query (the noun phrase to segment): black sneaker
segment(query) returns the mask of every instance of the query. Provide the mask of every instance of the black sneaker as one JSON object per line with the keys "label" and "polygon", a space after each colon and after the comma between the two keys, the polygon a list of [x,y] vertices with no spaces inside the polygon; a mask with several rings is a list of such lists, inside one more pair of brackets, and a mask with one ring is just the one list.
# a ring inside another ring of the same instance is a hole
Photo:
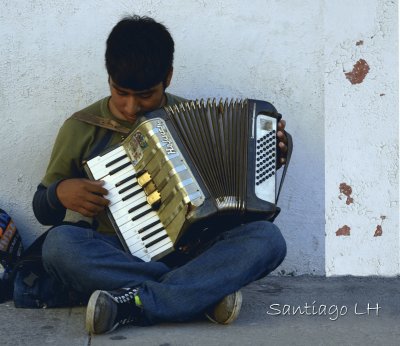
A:
{"label": "black sneaker", "polygon": [[87,306],[86,319],[86,330],[91,333],[96,334],[101,334],[110,332],[121,326],[132,324],[135,325],[146,325],[142,308],[137,306],[135,302],[135,297],[138,291],[136,288],[124,288],[116,291],[110,291],[98,290],[93,293],[90,298]]}

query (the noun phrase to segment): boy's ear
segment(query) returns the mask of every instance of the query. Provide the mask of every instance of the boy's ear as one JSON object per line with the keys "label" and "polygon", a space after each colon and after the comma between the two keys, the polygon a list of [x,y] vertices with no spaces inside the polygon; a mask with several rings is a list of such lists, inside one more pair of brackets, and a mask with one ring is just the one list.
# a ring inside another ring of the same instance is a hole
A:
{"label": "boy's ear", "polygon": [[165,88],[167,88],[169,86],[172,79],[173,73],[173,67],[171,67],[170,70],[167,75],[165,82]]}

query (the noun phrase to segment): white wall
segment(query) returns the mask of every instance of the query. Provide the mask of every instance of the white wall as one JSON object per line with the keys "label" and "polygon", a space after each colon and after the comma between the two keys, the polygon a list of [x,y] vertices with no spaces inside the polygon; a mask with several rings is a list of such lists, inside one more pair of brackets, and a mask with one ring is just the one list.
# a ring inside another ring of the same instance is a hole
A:
{"label": "white wall", "polygon": [[325,1],[324,13],[330,13],[325,18],[324,32],[326,41],[325,50],[325,154],[326,248],[326,275],[393,275],[400,274],[399,202],[399,174],[398,159],[399,155],[398,60],[398,8],[397,1],[360,0],[352,1],[339,0],[333,2]]}
{"label": "white wall", "polygon": [[[0,183],[0,206],[12,214],[28,243],[44,229],[36,222],[31,209],[32,196],[44,173],[52,145],[59,127],[71,113],[108,94],[103,58],[106,38],[113,25],[125,14],[135,13],[154,17],[169,27],[176,42],[175,75],[169,91],[189,98],[214,97],[247,97],[271,101],[287,120],[287,129],[295,138],[295,150],[280,202],[283,211],[277,221],[288,242],[288,256],[277,272],[281,274],[324,274],[326,250],[328,275],[338,274],[340,241],[347,241],[346,256],[354,256],[359,244],[352,233],[349,238],[331,236],[345,220],[337,215],[330,216],[333,203],[344,202],[337,198],[337,183],[346,182],[356,189],[365,185],[353,183],[365,172],[358,172],[356,163],[352,174],[343,163],[344,155],[330,146],[351,138],[340,131],[341,122],[335,122],[337,102],[346,102],[348,118],[358,116],[360,104],[366,109],[380,103],[380,110],[391,110],[397,105],[397,73],[392,81],[388,74],[391,68],[397,71],[397,53],[389,48],[397,44],[395,6],[390,1],[376,0],[337,3],[323,0],[187,1],[155,1],[134,0],[116,1],[31,0],[19,1],[3,0],[0,4],[0,100],[2,177]],[[398,258],[398,228],[393,220],[398,208],[397,204],[390,209],[376,208],[388,197],[389,192],[372,204],[373,212],[368,218],[390,215],[384,222],[384,236],[371,240],[380,242],[380,247]],[[374,59],[367,59],[373,66],[362,85],[351,85],[344,77],[340,61],[347,62],[346,69],[356,61],[355,55],[366,50]],[[385,113],[386,121],[380,121],[378,131],[382,137],[376,143],[387,143],[385,154],[397,153],[398,136],[390,132],[397,118],[391,111]],[[357,144],[361,151],[373,125],[363,120]],[[387,86],[378,90],[370,87],[368,93],[354,93],[373,79],[375,84],[382,83]],[[388,192],[399,178],[392,159],[392,184],[382,181],[382,188]],[[366,272],[376,273],[376,263],[365,261]],[[356,18],[359,25],[357,33],[346,30]],[[374,169],[370,168],[367,184],[376,178]],[[385,35],[368,39],[384,27]],[[355,47],[355,40],[364,39],[364,45]],[[353,218],[352,229],[362,222]],[[352,158],[353,164],[357,157],[351,146]],[[393,203],[398,203],[398,196],[391,196]],[[371,149],[377,155],[378,144]],[[325,251],[325,216],[327,247]],[[373,92],[386,93],[383,98]],[[386,166],[378,166],[385,174]],[[368,111],[372,121],[375,113]],[[391,241],[397,236],[397,246]],[[325,215],[324,202],[328,207]]]}

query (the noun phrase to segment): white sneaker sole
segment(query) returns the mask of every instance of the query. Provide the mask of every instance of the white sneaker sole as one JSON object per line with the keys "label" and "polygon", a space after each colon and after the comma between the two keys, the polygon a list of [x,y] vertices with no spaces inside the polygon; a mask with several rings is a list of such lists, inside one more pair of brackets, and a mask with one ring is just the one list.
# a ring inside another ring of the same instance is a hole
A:
{"label": "white sneaker sole", "polygon": [[92,294],[90,298],[87,306],[86,315],[85,326],[88,333],[96,333],[94,329],[95,309],[97,300],[99,296],[102,291],[101,290],[97,290]]}
{"label": "white sneaker sole", "polygon": [[218,321],[214,319],[207,314],[206,315],[207,318],[212,322],[217,324],[221,324],[226,325],[231,323],[237,319],[239,315],[241,309],[242,303],[242,299],[243,301],[242,295],[240,291],[236,291],[238,292],[235,292],[235,298],[230,316],[229,317],[229,318],[223,321]]}

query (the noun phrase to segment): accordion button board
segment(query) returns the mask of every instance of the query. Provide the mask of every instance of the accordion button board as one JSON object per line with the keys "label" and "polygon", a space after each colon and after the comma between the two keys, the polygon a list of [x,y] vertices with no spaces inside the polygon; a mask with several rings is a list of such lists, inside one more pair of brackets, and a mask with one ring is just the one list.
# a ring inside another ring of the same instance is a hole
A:
{"label": "accordion button board", "polygon": [[276,161],[276,129],[277,123],[267,115],[259,114],[256,119],[256,158],[255,162],[256,166],[255,173],[255,193],[258,198],[273,203],[275,202],[275,183]]}

